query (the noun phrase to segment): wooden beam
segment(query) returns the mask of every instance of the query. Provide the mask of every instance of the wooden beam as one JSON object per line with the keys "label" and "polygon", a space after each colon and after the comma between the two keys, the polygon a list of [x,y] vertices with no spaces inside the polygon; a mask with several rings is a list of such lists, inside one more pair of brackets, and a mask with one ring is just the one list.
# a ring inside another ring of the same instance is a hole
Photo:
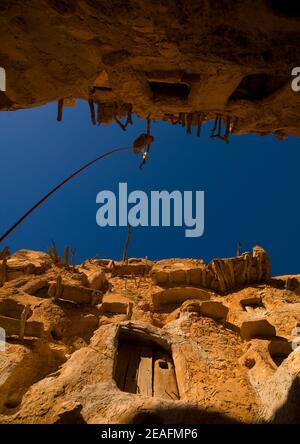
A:
{"label": "wooden beam", "polygon": [[172,361],[167,352],[162,351],[158,350],[160,351],[155,351],[154,360],[153,396],[160,397],[166,399],[172,399],[174,400],[179,399],[178,389],[177,384],[174,367]]}
{"label": "wooden beam", "polygon": [[137,385],[137,393],[147,396],[153,396],[152,381],[152,375],[153,377],[152,370],[153,358],[152,349],[149,347],[142,347],[140,353],[140,361],[138,374]]}
{"label": "wooden beam", "polygon": [[130,350],[130,355],[128,369],[127,371],[125,384],[124,391],[131,393],[136,393],[137,391],[137,384],[138,374],[139,364],[140,360],[139,347],[135,346],[129,346]]}

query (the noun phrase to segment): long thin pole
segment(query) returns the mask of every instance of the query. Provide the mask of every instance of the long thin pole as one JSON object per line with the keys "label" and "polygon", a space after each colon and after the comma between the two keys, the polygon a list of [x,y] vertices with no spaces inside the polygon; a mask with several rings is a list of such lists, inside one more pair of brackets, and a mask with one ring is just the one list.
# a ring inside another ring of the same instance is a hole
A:
{"label": "long thin pole", "polygon": [[64,100],[62,99],[61,98],[58,102],[57,117],[57,121],[62,121],[62,116],[63,110]]}
{"label": "long thin pole", "polygon": [[95,159],[89,162],[77,170],[61,182],[56,186],[49,192],[44,196],[33,206],[18,220],[0,237],[0,242],[2,242],[19,224],[23,221],[37,208],[44,202],[53,194],[65,184],[80,173],[98,161],[115,153],[131,149],[128,147],[123,147],[115,149],[103,154]]}
{"label": "long thin pole", "polygon": [[131,227],[129,223],[128,222],[128,226],[127,237],[125,247],[123,253],[123,261],[124,263],[127,259],[127,253],[130,237],[131,231]]}

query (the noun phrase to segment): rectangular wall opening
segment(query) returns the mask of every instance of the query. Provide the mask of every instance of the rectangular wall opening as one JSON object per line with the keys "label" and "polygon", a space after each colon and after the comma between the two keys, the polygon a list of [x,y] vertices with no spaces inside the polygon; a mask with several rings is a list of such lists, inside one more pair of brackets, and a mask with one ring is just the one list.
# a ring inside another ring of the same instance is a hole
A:
{"label": "rectangular wall opening", "polygon": [[113,89],[111,87],[107,86],[93,86],[92,89],[93,91],[91,92],[112,92]]}
{"label": "rectangular wall opening", "polygon": [[180,99],[187,99],[189,95],[191,87],[186,83],[171,83],[155,81],[149,81],[148,83],[152,92],[154,100],[160,100],[173,98]]}

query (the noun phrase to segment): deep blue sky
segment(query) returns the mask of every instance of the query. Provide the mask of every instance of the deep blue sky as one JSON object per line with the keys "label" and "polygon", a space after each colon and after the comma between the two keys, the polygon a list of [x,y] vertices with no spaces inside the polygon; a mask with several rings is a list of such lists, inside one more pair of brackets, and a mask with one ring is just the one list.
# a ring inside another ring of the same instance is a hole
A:
{"label": "deep blue sky", "polygon": [[[293,136],[279,143],[274,137],[244,136],[232,136],[230,145],[209,138],[210,122],[202,128],[201,139],[187,135],[181,127],[161,122],[152,123],[152,133],[155,138],[150,158],[142,171],[138,167],[140,160],[130,152],[124,152],[103,160],[69,183],[34,213],[8,237],[4,244],[9,246],[12,251],[23,248],[42,250],[54,239],[61,253],[65,245],[77,246],[76,263],[93,256],[121,259],[127,228],[99,228],[94,217],[99,206],[95,201],[97,193],[102,190],[111,190],[117,192],[119,182],[127,182],[129,191],[142,190],[148,193],[152,190],[205,190],[205,231],[203,236],[198,238],[185,238],[184,228],[164,227],[157,228],[145,227],[133,228],[128,254],[132,257],[148,257],[153,259],[169,257],[188,257],[203,258],[206,262],[215,257],[229,257],[235,255],[237,241],[242,241],[242,251],[249,250],[256,243],[264,247],[271,256],[273,274],[299,273],[300,238],[299,233],[299,190],[300,180],[299,169],[300,159],[299,140]],[[104,152],[117,147],[129,145],[145,128],[145,123],[134,116],[134,125],[125,133],[115,124],[108,126],[91,126],[87,102],[77,102],[76,108],[65,108],[62,123],[56,122],[56,103],[34,109],[0,113],[1,143],[1,159],[0,192],[1,196],[0,225],[1,234],[38,199],[67,175],[83,164]]]}

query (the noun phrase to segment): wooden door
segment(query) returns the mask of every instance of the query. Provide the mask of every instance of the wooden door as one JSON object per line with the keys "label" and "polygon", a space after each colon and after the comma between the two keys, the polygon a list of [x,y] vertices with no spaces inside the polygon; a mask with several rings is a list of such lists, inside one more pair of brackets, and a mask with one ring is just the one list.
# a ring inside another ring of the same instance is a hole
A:
{"label": "wooden door", "polygon": [[118,353],[115,377],[117,385],[122,391],[140,394],[146,396],[154,396],[167,399],[179,400],[179,396],[174,365],[170,354],[155,344],[151,345],[136,344],[125,342],[120,344]]}

